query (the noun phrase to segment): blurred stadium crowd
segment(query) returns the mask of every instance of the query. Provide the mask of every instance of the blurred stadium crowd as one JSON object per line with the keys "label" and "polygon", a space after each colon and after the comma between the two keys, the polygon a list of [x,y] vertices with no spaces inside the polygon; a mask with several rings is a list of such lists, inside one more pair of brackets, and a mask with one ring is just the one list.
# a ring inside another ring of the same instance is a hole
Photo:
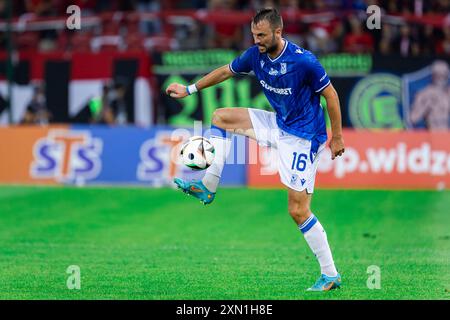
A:
{"label": "blurred stadium crowd", "polygon": [[[197,128],[198,121],[209,127],[215,109],[223,107],[247,107],[273,111],[258,80],[255,76],[236,76],[186,99],[173,99],[164,92],[170,83],[192,84],[205,74],[232,61],[239,53],[253,44],[250,22],[257,9],[274,6],[282,12],[284,23],[284,37],[317,54],[338,93],[346,142],[345,161],[324,161],[322,187],[377,188],[430,188],[442,190],[450,184],[450,0],[105,0],[0,0],[0,147],[4,165],[0,167],[0,183],[18,183],[154,185],[170,185],[180,169],[168,160],[174,147],[172,128]],[[257,166],[239,165],[228,169],[223,183],[231,186],[280,187],[273,153],[259,153]],[[373,18],[367,11],[371,5],[378,5],[381,19],[380,29],[370,29]],[[191,171],[183,171],[183,178],[193,178]],[[285,66],[280,63],[280,75]],[[326,99],[321,100],[325,111]],[[236,148],[245,145],[235,142]]]}
{"label": "blurred stadium crowd", "polygon": [[[226,48],[242,50],[251,45],[252,41],[248,23],[252,13],[260,7],[277,6],[283,13],[285,20],[284,32],[286,37],[317,54],[335,52],[398,54],[405,56],[438,55],[450,55],[450,0],[357,0],[353,1],[347,0],[194,0],[190,1],[172,0],[161,1],[151,0],[13,0],[12,14],[14,23],[13,45],[17,50],[62,51],[156,51],[210,48]],[[383,15],[383,27],[379,30],[367,30],[365,22],[367,18],[366,7],[373,4],[381,6]],[[80,6],[83,19],[81,31],[65,29],[66,8],[72,4]],[[0,0],[0,48],[6,48],[6,38],[7,0]],[[209,13],[223,13],[214,16]]]}

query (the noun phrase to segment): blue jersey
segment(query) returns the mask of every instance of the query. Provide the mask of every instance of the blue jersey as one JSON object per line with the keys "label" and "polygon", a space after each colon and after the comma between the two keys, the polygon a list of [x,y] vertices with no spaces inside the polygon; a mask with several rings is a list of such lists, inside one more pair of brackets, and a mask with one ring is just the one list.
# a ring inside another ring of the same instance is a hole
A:
{"label": "blue jersey", "polygon": [[269,102],[276,112],[277,123],[279,128],[291,134],[302,138],[320,143],[325,142],[327,138],[326,127],[323,110],[320,104],[320,92],[330,84],[330,79],[317,58],[310,52],[286,40],[285,45],[278,58],[272,59],[266,53],[261,54],[256,45],[249,48],[229,64],[231,72],[238,74],[254,72]]}

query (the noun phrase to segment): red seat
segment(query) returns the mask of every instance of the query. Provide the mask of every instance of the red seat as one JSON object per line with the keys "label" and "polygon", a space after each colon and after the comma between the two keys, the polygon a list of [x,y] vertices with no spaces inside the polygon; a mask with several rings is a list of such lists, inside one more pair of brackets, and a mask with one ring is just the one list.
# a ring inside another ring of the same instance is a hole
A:
{"label": "red seat", "polygon": [[159,36],[154,36],[146,38],[145,42],[145,46],[148,50],[153,51],[159,52],[168,51],[176,49],[178,45],[176,40],[173,38],[167,36],[161,35]]}
{"label": "red seat", "polygon": [[76,32],[72,35],[71,42],[71,48],[73,52],[90,52],[91,50],[91,41],[92,37],[90,33]]}
{"label": "red seat", "polygon": [[137,51],[139,52],[146,51],[146,49],[144,45],[144,38],[141,34],[137,33],[132,33],[134,34],[129,34],[126,38],[126,45],[127,51],[132,51],[136,52]]}
{"label": "red seat", "polygon": [[57,44],[57,49],[60,50],[64,51],[68,49],[69,47],[69,37],[67,33],[63,30],[58,33]]}
{"label": "red seat", "polygon": [[18,50],[25,51],[37,51],[39,46],[39,40],[40,42],[39,34],[36,32],[20,32],[16,34],[15,35],[13,40],[15,45],[15,46]]}
{"label": "red seat", "polygon": [[118,35],[120,31],[120,27],[121,19],[117,19],[118,16],[113,12],[106,12],[101,14],[102,34],[103,35]]}
{"label": "red seat", "polygon": [[118,35],[103,35],[95,37],[94,37],[91,42],[91,47],[93,51],[100,51],[107,52],[118,51],[122,49],[123,45],[123,39]]}
{"label": "red seat", "polygon": [[100,51],[103,52],[115,52],[119,51],[119,49],[117,45],[111,44],[102,44],[100,47]]}
{"label": "red seat", "polygon": [[138,33],[140,32],[140,15],[137,13],[128,13],[126,17],[126,23],[127,33],[128,35]]}

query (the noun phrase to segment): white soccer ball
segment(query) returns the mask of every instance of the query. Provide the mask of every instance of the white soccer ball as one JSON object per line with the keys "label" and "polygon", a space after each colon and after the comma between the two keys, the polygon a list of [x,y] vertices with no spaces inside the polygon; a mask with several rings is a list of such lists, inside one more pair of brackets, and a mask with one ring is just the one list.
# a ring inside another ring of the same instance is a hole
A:
{"label": "white soccer ball", "polygon": [[180,153],[182,160],[183,164],[190,168],[194,170],[203,170],[209,167],[212,163],[214,159],[215,153],[214,147],[209,140],[201,136],[193,136],[182,145]]}

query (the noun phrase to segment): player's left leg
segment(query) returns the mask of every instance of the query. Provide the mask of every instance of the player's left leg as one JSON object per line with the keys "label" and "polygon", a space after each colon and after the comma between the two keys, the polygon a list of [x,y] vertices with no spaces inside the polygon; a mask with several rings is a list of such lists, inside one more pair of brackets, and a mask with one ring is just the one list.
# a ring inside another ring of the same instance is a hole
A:
{"label": "player's left leg", "polygon": [[341,283],[340,276],[337,271],[333,260],[331,251],[328,242],[326,232],[317,218],[310,210],[310,206],[312,194],[307,193],[306,189],[302,191],[298,191],[288,188],[288,210],[290,215],[298,226],[310,248],[316,257],[320,265],[321,272],[321,276],[317,282],[310,288],[307,290],[316,291],[327,291],[339,287]]}

